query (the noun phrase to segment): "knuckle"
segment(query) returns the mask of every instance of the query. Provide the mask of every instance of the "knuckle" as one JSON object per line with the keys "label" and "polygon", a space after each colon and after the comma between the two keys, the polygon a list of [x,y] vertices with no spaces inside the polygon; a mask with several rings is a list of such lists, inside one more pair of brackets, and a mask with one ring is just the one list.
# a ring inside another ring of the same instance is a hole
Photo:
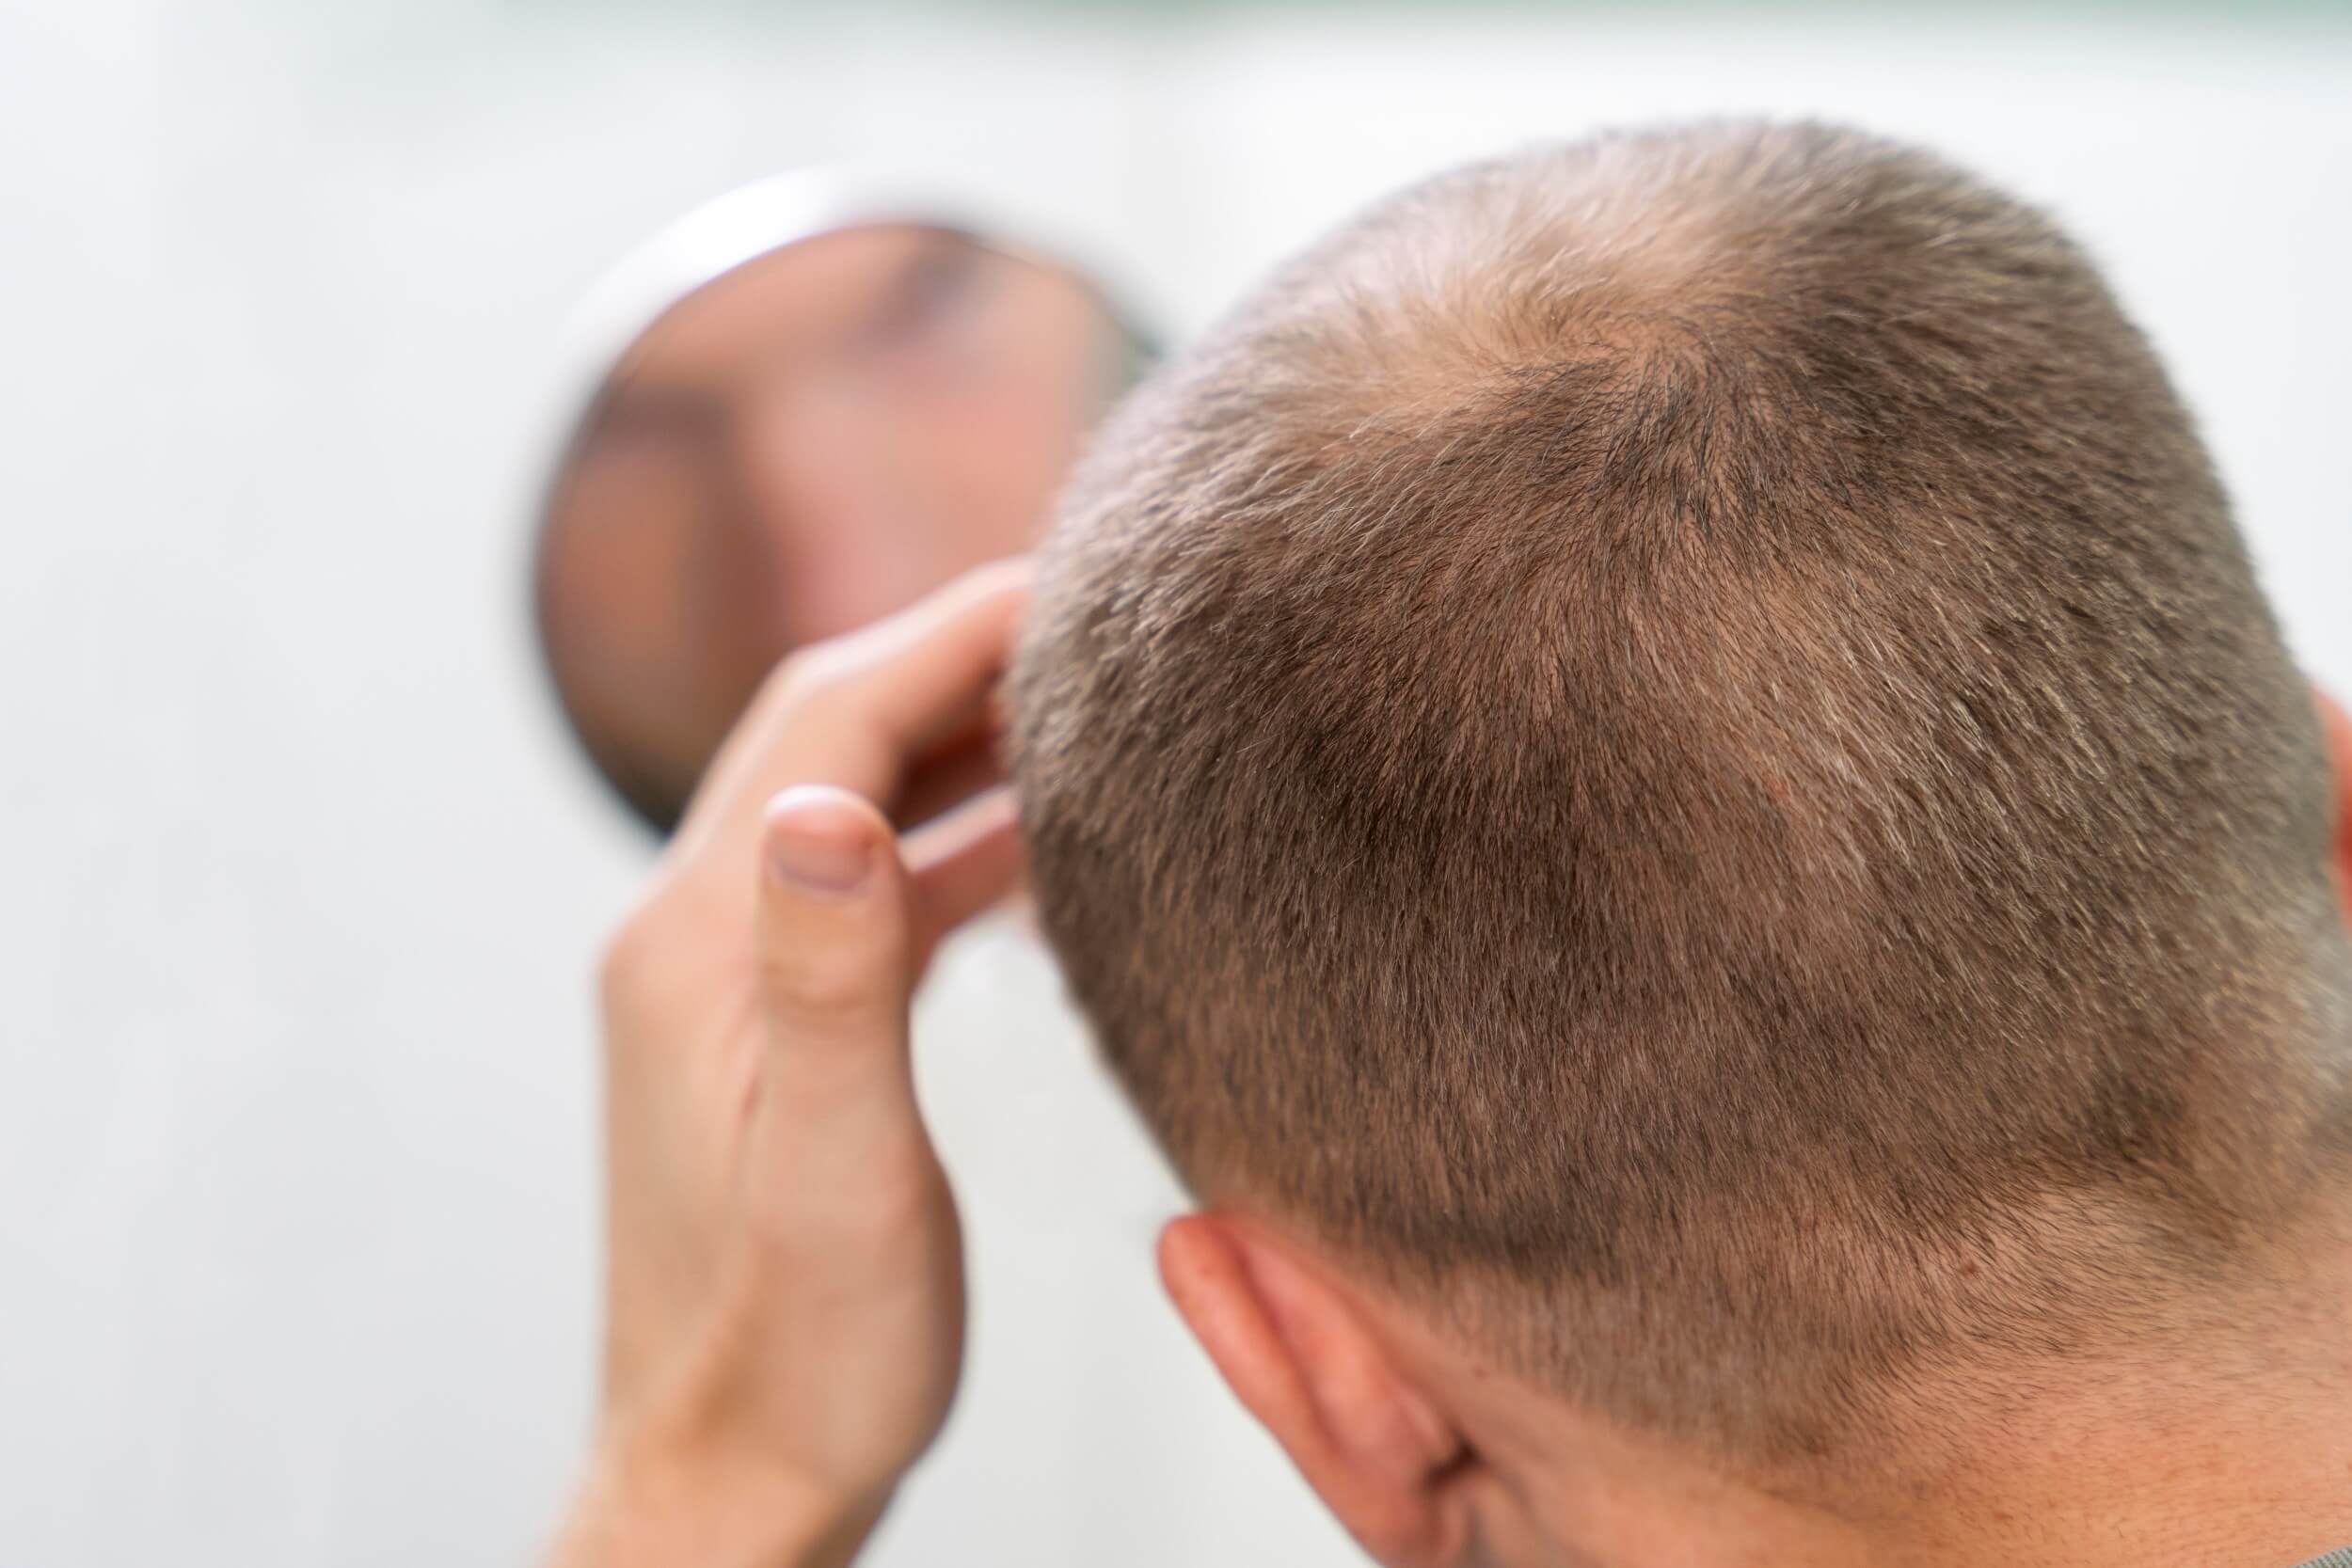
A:
{"label": "knuckle", "polygon": [[783,657],[766,671],[745,711],[752,714],[777,714],[803,709],[825,683],[821,665],[811,661],[812,649],[801,649]]}
{"label": "knuckle", "polygon": [[799,663],[799,655],[788,657],[771,667],[761,680],[746,708],[747,715],[775,714],[786,710],[801,700],[806,678]]}
{"label": "knuckle", "polygon": [[837,734],[863,722],[854,665],[822,645],[792,656],[769,675],[767,684],[757,701],[764,711],[776,715],[784,728],[800,736]]}
{"label": "knuckle", "polygon": [[798,707],[826,704],[834,698],[852,674],[856,664],[855,646],[851,638],[839,638],[808,645],[790,653],[771,670],[766,681],[779,704]]}
{"label": "knuckle", "polygon": [[763,955],[762,962],[771,994],[793,1020],[810,1022],[837,1022],[871,1014],[881,1006],[891,982],[868,944],[829,943],[820,948],[779,947]]}
{"label": "knuckle", "polygon": [[608,1011],[628,1008],[656,989],[660,975],[673,964],[673,955],[692,934],[681,928],[691,924],[686,893],[674,873],[661,873],[605,939],[596,963],[598,997]]}

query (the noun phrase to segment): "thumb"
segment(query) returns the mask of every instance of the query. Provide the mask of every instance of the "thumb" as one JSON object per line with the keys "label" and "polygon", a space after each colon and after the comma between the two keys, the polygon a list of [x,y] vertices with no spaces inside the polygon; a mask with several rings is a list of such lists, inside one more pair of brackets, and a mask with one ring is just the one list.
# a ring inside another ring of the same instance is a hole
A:
{"label": "thumb", "polygon": [[914,959],[910,894],[894,831],[876,806],[845,789],[803,784],[780,792],[766,809],[756,930],[759,990],[767,1040],[760,1092],[772,1111],[800,1121],[799,1137],[816,1136],[832,1118],[861,1101],[904,1101],[911,1093],[907,1037]]}

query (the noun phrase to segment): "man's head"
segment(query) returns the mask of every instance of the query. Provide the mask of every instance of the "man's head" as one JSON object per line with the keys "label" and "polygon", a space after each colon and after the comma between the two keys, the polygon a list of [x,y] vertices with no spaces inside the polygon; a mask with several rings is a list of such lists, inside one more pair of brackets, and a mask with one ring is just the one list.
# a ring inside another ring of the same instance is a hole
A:
{"label": "man's head", "polygon": [[1067,496],[1014,678],[1016,771],[1042,917],[1077,997],[1146,1119],[1203,1199],[1269,1225],[1502,1378],[1752,1475],[1837,1468],[1923,1439],[1912,1394],[1934,1379],[2188,1334],[2352,1156],[2352,951],[2329,876],[2331,789],[2311,697],[2280,646],[2202,447],[2161,369],[2079,251],[2033,212],[1921,153],[1829,129],[1721,126],[1606,138],[1459,171],[1403,193],[1298,258],[1115,417]]}

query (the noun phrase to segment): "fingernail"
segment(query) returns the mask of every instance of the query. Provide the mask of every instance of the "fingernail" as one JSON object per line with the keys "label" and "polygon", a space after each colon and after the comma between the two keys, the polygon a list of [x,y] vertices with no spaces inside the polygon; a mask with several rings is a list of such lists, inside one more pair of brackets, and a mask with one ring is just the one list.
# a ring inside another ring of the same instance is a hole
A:
{"label": "fingernail", "polygon": [[865,824],[850,814],[819,809],[790,814],[777,821],[770,836],[770,860],[775,874],[787,882],[809,890],[834,895],[852,893],[865,882],[872,867],[871,837]]}

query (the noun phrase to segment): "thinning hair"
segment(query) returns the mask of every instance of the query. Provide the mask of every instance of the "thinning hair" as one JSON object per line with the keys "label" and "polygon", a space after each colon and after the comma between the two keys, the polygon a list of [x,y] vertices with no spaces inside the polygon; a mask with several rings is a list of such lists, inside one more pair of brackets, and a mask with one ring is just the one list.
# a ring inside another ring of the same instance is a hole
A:
{"label": "thinning hair", "polygon": [[1274,1210],[1422,1300],[1517,1370],[1617,1417],[1751,1455],[1823,1455],[1930,1369],[2146,1334],[2258,1250],[2346,1149],[2348,946],[2328,878],[2326,768],[2311,698],[2284,652],[2199,437],[2159,364],[2081,252],[2039,214],[1930,155],[1835,128],[1724,124],[1613,135],[1460,169],[1391,198],[1289,264],[1115,415],[1066,495],[1012,677],[1015,770],[1042,920],[1075,996],[1146,1121],[1198,1189]]}

